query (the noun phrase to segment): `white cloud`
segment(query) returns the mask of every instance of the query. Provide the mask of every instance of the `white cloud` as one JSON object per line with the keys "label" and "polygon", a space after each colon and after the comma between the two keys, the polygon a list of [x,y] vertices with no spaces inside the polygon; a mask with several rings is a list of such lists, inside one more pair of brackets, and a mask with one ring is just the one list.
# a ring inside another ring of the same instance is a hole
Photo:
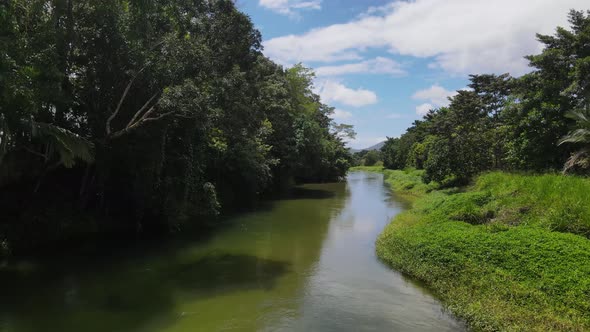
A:
{"label": "white cloud", "polygon": [[425,103],[416,107],[416,114],[422,116],[426,115],[430,110],[434,108],[433,104]]}
{"label": "white cloud", "polygon": [[297,17],[296,11],[303,10],[321,10],[321,0],[259,0],[259,5],[263,7],[271,10],[280,14]]}
{"label": "white cloud", "polygon": [[332,118],[335,119],[341,120],[343,119],[347,119],[352,117],[352,113],[350,112],[339,109],[335,109],[333,115],[332,113]]}
{"label": "white cloud", "polygon": [[266,55],[282,63],[348,60],[362,59],[363,52],[371,48],[384,48],[395,54],[433,58],[430,67],[439,68],[451,73],[511,72],[514,76],[528,71],[527,62],[522,56],[539,52],[542,46],[535,40],[535,33],[552,34],[557,26],[568,26],[567,13],[570,8],[586,9],[589,0],[545,0],[525,1],[503,0],[416,0],[412,1],[395,1],[388,5],[372,9],[353,21],[314,29],[300,35],[289,35],[271,39],[265,43]]}
{"label": "white cloud", "polygon": [[318,85],[317,92],[324,103],[337,102],[349,106],[357,107],[375,104],[377,101],[377,96],[373,91],[362,89],[351,89],[336,81],[330,80],[320,81]]}
{"label": "white cloud", "polygon": [[447,90],[439,85],[435,84],[430,87],[430,88],[422,90],[417,91],[412,97],[413,99],[418,100],[427,100],[431,104],[438,107],[443,106],[448,106],[449,102],[448,98],[456,95],[458,92]]}
{"label": "white cloud", "polygon": [[366,73],[371,74],[386,74],[400,76],[406,73],[402,68],[401,64],[391,59],[383,57],[376,57],[376,58],[359,62],[340,65],[319,67],[314,70],[317,76],[334,76],[348,74],[362,74]]}
{"label": "white cloud", "polygon": [[457,95],[457,91],[451,91],[444,88],[437,84],[435,84],[430,87],[426,89],[415,92],[412,96],[413,99],[418,100],[427,101],[427,102],[417,106],[415,110],[417,115],[423,116],[427,114],[429,110],[433,109],[437,107],[447,106],[450,103],[448,98]]}

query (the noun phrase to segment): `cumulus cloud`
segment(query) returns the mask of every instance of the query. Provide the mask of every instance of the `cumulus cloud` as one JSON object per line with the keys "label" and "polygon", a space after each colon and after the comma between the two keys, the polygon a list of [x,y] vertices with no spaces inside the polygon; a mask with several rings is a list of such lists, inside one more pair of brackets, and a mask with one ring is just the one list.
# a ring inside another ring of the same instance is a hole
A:
{"label": "cumulus cloud", "polygon": [[430,110],[434,108],[434,107],[432,104],[428,103],[423,103],[425,104],[418,105],[415,110],[417,115],[423,116],[427,114]]}
{"label": "cumulus cloud", "polygon": [[[392,53],[411,56],[433,58],[430,67],[440,68],[448,72],[457,74],[491,72],[499,73],[509,71],[515,76],[529,71],[523,55],[538,53],[542,46],[535,40],[535,33],[552,34],[556,26],[568,26],[567,15],[568,9],[586,9],[588,0],[547,0],[525,1],[503,0],[490,1],[486,0],[416,0],[412,1],[396,1],[386,6],[372,9],[350,22],[313,29],[304,34],[283,36],[271,39],[265,43],[266,55],[282,63],[309,62],[325,62],[341,60],[361,60],[364,52],[372,48],[386,49]],[[272,2],[290,3],[276,0]]]}
{"label": "cumulus cloud", "polygon": [[357,107],[375,104],[377,101],[377,95],[372,91],[364,89],[355,89],[349,88],[339,82],[331,80],[327,80],[323,81],[320,81],[316,92],[319,94],[323,102],[327,103],[334,102],[349,106]]}
{"label": "cumulus cloud", "polygon": [[418,100],[427,100],[431,104],[438,107],[443,106],[448,106],[449,102],[448,98],[456,95],[458,92],[447,90],[436,83],[429,88],[422,90],[417,91],[412,97],[413,99]]}
{"label": "cumulus cloud", "polygon": [[420,90],[416,92],[411,97],[416,100],[426,101],[426,103],[421,104],[416,107],[416,114],[423,116],[427,114],[429,110],[433,109],[437,107],[447,106],[449,103],[449,97],[457,96],[457,92],[455,91],[448,90],[437,84],[435,84],[430,87],[426,89]]}
{"label": "cumulus cloud", "polygon": [[335,109],[333,115],[332,113],[332,118],[335,119],[341,120],[351,118],[353,113],[339,109]]}
{"label": "cumulus cloud", "polygon": [[259,5],[263,7],[271,10],[280,14],[291,16],[297,16],[296,12],[300,10],[321,10],[321,0],[281,0],[259,0]]}
{"label": "cumulus cloud", "polygon": [[324,66],[316,68],[315,71],[316,75],[321,76],[333,76],[349,74],[385,74],[399,76],[406,74],[406,73],[402,68],[401,64],[391,59],[383,57],[377,57],[373,59],[355,63],[331,66]]}

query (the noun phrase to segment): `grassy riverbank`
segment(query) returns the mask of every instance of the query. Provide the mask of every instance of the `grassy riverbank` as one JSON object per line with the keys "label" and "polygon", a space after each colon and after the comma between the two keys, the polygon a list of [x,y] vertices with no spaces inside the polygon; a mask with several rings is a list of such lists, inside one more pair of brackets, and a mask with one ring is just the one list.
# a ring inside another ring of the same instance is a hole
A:
{"label": "grassy riverbank", "polygon": [[553,175],[520,175],[497,172],[481,175],[470,187],[442,191],[420,183],[420,171],[401,171],[381,170],[377,168],[367,170],[384,172],[387,182],[391,184],[393,190],[416,197],[412,208],[396,217],[377,240],[377,252],[379,257],[397,269],[424,281],[456,315],[465,319],[474,330],[492,331],[497,330],[520,331],[584,331],[590,329],[590,218],[590,207],[587,200],[590,195],[590,179]]}
{"label": "grassy riverbank", "polygon": [[350,168],[351,172],[356,170],[360,171],[379,172],[384,174],[385,180],[392,190],[396,192],[396,193],[412,200],[422,196],[436,189],[438,186],[431,184],[424,184],[421,180],[422,170],[409,169],[402,171],[385,169],[381,166],[358,166]]}

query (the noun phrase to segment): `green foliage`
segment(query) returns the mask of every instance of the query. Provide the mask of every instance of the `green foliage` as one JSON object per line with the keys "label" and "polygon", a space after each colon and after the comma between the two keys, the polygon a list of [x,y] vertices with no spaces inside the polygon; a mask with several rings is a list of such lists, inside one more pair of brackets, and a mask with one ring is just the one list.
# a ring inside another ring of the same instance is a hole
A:
{"label": "green foliage", "polygon": [[405,160],[399,153],[400,149],[400,139],[396,138],[390,138],[388,137],[381,149],[381,152],[383,160],[384,167],[391,169],[400,169],[404,167],[405,163],[400,161]]}
{"label": "green foliage", "polygon": [[408,166],[420,169],[424,169],[424,164],[428,157],[427,151],[431,148],[431,143],[434,143],[435,137],[431,136],[432,139],[428,140],[426,138],[424,142],[417,142],[413,144],[411,148],[409,153],[407,162]]}
{"label": "green foliage", "polygon": [[590,157],[589,153],[590,141],[590,125],[589,110],[585,109],[580,111],[571,111],[566,114],[566,116],[574,120],[576,124],[577,129],[570,132],[559,141],[559,145],[566,143],[581,144],[582,148],[572,154],[565,164],[563,171],[565,173],[574,169],[585,170],[587,171],[590,167]]}
{"label": "green foliage", "polygon": [[489,191],[493,198],[495,209],[503,209],[507,211],[516,211],[523,214],[519,222],[530,224],[538,223],[549,229],[562,232],[570,232],[590,237],[590,206],[582,199],[590,194],[590,179],[572,176],[563,176],[547,174],[535,176],[531,175],[527,176],[498,172],[493,172],[479,177],[475,183],[474,190]]}
{"label": "green foliage", "polygon": [[439,187],[437,186],[439,185],[433,182],[426,184],[421,180],[425,171],[409,168],[402,170],[383,170],[385,182],[391,187],[394,192],[413,198],[421,196]]}
{"label": "green foliage", "polygon": [[[553,36],[537,35],[544,48],[540,54],[526,57],[535,71],[516,79],[507,75],[471,75],[470,91],[460,91],[450,99],[450,106],[430,111],[421,121],[417,121],[398,139],[388,139],[382,151],[385,167],[397,170],[384,170],[386,180],[394,190],[417,197],[411,210],[397,216],[381,235],[376,243],[378,256],[396,268],[423,281],[440,296],[452,311],[466,320],[475,331],[546,331],[557,330],[580,331],[590,330],[590,240],[590,209],[586,199],[590,196],[589,179],[574,176],[513,174],[489,170],[553,171],[564,166],[564,170],[587,174],[589,167],[590,54],[587,47],[590,41],[590,12],[571,11],[569,15],[570,29],[558,28]],[[409,166],[423,168],[422,175],[411,175],[399,170]],[[471,183],[470,187],[441,189]],[[418,185],[420,176],[425,182]]]}
{"label": "green foliage", "polygon": [[[73,214],[88,214],[106,220],[118,220],[115,231],[130,229],[137,231],[175,231],[190,223],[198,225],[235,205],[249,204],[260,194],[293,181],[332,181],[344,176],[352,159],[343,141],[355,136],[351,125],[333,123],[329,116],[334,109],[322,103],[313,90],[313,72],[300,64],[286,70],[264,57],[261,51],[261,36],[247,16],[238,11],[233,1],[177,0],[162,2],[99,1],[90,3],[67,0],[54,1],[36,0],[26,2],[10,0],[0,3],[0,173],[1,208],[14,217],[0,222],[0,240],[8,233],[19,240],[8,239],[13,246],[30,241],[16,230],[34,217],[23,212],[25,202],[41,215],[51,206],[62,206]],[[109,232],[111,225],[101,225]]]}
{"label": "green foliage", "polygon": [[413,208],[397,216],[377,240],[377,252],[379,257],[396,268],[423,281],[438,294],[452,312],[465,319],[474,330],[497,330],[532,331],[563,330],[582,331],[590,328],[590,320],[587,314],[590,304],[586,295],[590,290],[590,211],[583,202],[590,193],[590,182],[585,178],[550,175],[535,176],[493,172],[478,177],[474,185],[466,190],[418,191],[418,199],[414,201]]}
{"label": "green foliage", "polygon": [[375,166],[377,162],[379,162],[381,160],[381,156],[379,152],[380,151],[374,150],[370,150],[372,151],[368,151],[364,156],[364,166]]}
{"label": "green foliage", "polygon": [[382,166],[358,166],[350,168],[350,171],[360,171],[379,172],[384,174],[384,180],[396,194],[401,194],[407,198],[414,199],[439,188],[439,185],[433,182],[426,185],[422,180],[425,171],[409,168],[402,170],[394,170],[386,169]]}
{"label": "green foliage", "polygon": [[384,170],[383,166],[355,166],[349,168],[349,171],[362,171],[375,172],[379,172],[384,171]]}
{"label": "green foliage", "polygon": [[46,159],[50,158],[55,152],[59,157],[59,163],[68,168],[74,167],[76,159],[89,163],[94,162],[93,148],[93,144],[86,139],[68,130],[51,124],[34,122],[32,125],[32,137],[45,143]]}
{"label": "green foliage", "polygon": [[[588,157],[588,132],[587,114],[590,103],[590,56],[586,46],[590,41],[590,12],[573,11],[569,13],[570,30],[559,27],[554,36],[538,35],[538,40],[545,46],[541,54],[526,57],[535,71],[518,78],[513,78],[506,74],[470,75],[469,91],[459,91],[451,99],[448,107],[432,110],[420,121],[416,121],[400,138],[389,138],[382,150],[385,168],[402,169],[406,167],[424,168],[424,181],[435,181],[445,185],[465,184],[474,176],[487,170],[526,170],[543,171],[560,169],[565,161],[565,169],[586,173],[590,164]],[[567,134],[573,124],[573,129]]]}

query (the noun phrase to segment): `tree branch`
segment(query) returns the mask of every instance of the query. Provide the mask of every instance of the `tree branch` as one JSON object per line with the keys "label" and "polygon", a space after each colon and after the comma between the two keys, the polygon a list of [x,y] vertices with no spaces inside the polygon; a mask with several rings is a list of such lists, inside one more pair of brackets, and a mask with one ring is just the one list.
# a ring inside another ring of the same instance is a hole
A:
{"label": "tree branch", "polygon": [[[134,115],[126,126],[127,127],[128,127],[134,123],[142,112],[143,112],[158,94],[159,93],[155,93]],[[150,108],[153,109],[153,108],[154,107]]]}
{"label": "tree branch", "polygon": [[106,122],[106,133],[108,137],[111,133],[111,123],[113,119],[117,116],[123,103],[127,96],[130,89],[138,75],[146,68],[145,66],[139,70],[137,73],[129,82],[126,87],[119,101],[115,110],[109,117]]}
{"label": "tree branch", "polygon": [[155,117],[147,117],[154,109],[153,105],[142,117],[142,118],[130,125],[125,127],[125,128],[111,134],[109,138],[116,138],[120,137],[129,132],[139,127],[148,122],[157,121],[169,116],[175,113],[175,111],[171,111],[160,115]]}

